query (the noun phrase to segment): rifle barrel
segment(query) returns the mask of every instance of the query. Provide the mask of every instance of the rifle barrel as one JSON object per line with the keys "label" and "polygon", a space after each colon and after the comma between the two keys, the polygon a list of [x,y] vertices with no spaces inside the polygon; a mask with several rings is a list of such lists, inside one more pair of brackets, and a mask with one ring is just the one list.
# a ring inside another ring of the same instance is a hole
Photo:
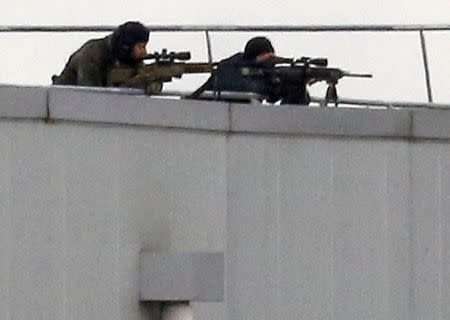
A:
{"label": "rifle barrel", "polygon": [[374,76],[371,74],[366,74],[350,73],[344,72],[344,74],[343,75],[347,77],[351,77],[366,78],[371,78]]}
{"label": "rifle barrel", "polygon": [[207,63],[186,63],[183,65],[184,71],[184,73],[205,73],[212,72],[214,68],[215,64]]}

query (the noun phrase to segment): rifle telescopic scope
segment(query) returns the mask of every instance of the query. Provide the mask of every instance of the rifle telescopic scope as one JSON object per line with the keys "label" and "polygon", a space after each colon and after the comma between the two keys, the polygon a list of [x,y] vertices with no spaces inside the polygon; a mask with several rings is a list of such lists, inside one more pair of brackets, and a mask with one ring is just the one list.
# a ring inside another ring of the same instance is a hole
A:
{"label": "rifle telescopic scope", "polygon": [[192,57],[191,56],[190,52],[173,52],[167,53],[167,49],[163,49],[161,53],[157,52],[155,52],[151,54],[147,54],[144,58],[145,59],[154,59],[158,61],[170,61],[177,60],[184,61],[188,60]]}
{"label": "rifle telescopic scope", "polygon": [[172,52],[170,53],[171,57],[172,57],[177,60],[187,60],[191,59],[191,55],[190,52]]}
{"label": "rifle telescopic scope", "polygon": [[328,59],[326,58],[315,58],[305,57],[301,57],[301,58],[295,61],[295,63],[299,63],[307,65],[312,65],[316,66],[327,67],[328,65]]}

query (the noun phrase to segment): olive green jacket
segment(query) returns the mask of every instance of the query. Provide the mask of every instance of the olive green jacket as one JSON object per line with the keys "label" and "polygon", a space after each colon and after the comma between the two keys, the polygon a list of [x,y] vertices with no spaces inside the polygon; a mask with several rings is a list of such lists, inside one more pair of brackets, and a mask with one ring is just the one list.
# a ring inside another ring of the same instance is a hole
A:
{"label": "olive green jacket", "polygon": [[111,45],[112,34],[104,38],[89,40],[79,49],[71,55],[62,73],[58,76],[53,76],[52,79],[53,84],[60,85],[98,86],[103,87],[107,85],[107,77],[109,70],[113,67],[115,62],[112,54]]}

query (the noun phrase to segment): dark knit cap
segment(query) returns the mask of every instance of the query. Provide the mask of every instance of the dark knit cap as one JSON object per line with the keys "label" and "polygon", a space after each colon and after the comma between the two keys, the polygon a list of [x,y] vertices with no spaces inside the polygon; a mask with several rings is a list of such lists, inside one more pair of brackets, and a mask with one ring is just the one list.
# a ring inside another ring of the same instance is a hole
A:
{"label": "dark knit cap", "polygon": [[113,54],[119,58],[126,58],[130,55],[133,48],[135,44],[143,42],[148,42],[149,36],[149,30],[145,26],[138,22],[131,21],[125,23],[121,25],[113,32],[111,41]]}
{"label": "dark knit cap", "polygon": [[248,41],[245,47],[244,52],[244,58],[248,60],[253,60],[259,55],[265,53],[270,53],[274,52],[274,49],[271,43],[267,38],[263,37],[255,37]]}

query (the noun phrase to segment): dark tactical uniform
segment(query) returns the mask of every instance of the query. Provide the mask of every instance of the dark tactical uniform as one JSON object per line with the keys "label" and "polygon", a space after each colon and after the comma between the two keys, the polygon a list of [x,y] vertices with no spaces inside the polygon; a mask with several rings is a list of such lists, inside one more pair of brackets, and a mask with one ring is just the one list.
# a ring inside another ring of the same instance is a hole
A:
{"label": "dark tactical uniform", "polygon": [[310,98],[306,88],[306,81],[301,79],[291,88],[292,85],[285,82],[280,83],[276,81],[272,77],[250,76],[244,76],[242,73],[242,68],[265,68],[270,69],[274,67],[274,63],[266,62],[259,63],[253,60],[245,59],[244,53],[238,53],[230,57],[221,61],[215,71],[207,81],[207,82],[194,92],[193,97],[198,97],[204,91],[212,91],[219,92],[224,91],[247,92],[257,93],[266,97],[269,102],[274,102],[281,100],[282,104],[292,103],[293,104],[301,104],[306,105],[310,103]]}
{"label": "dark tactical uniform", "polygon": [[53,76],[52,79],[53,84],[60,85],[100,86],[101,87],[106,86],[108,72],[114,65],[115,60],[112,53],[111,42],[112,34],[104,38],[88,40],[81,48],[71,55],[65,67],[60,76]]}
{"label": "dark tactical uniform", "polygon": [[270,84],[265,79],[248,77],[242,75],[242,68],[249,67],[263,67],[263,65],[250,60],[244,59],[244,53],[238,53],[230,57],[221,61],[215,71],[202,87],[205,90],[224,91],[252,92],[266,95],[271,91]]}

